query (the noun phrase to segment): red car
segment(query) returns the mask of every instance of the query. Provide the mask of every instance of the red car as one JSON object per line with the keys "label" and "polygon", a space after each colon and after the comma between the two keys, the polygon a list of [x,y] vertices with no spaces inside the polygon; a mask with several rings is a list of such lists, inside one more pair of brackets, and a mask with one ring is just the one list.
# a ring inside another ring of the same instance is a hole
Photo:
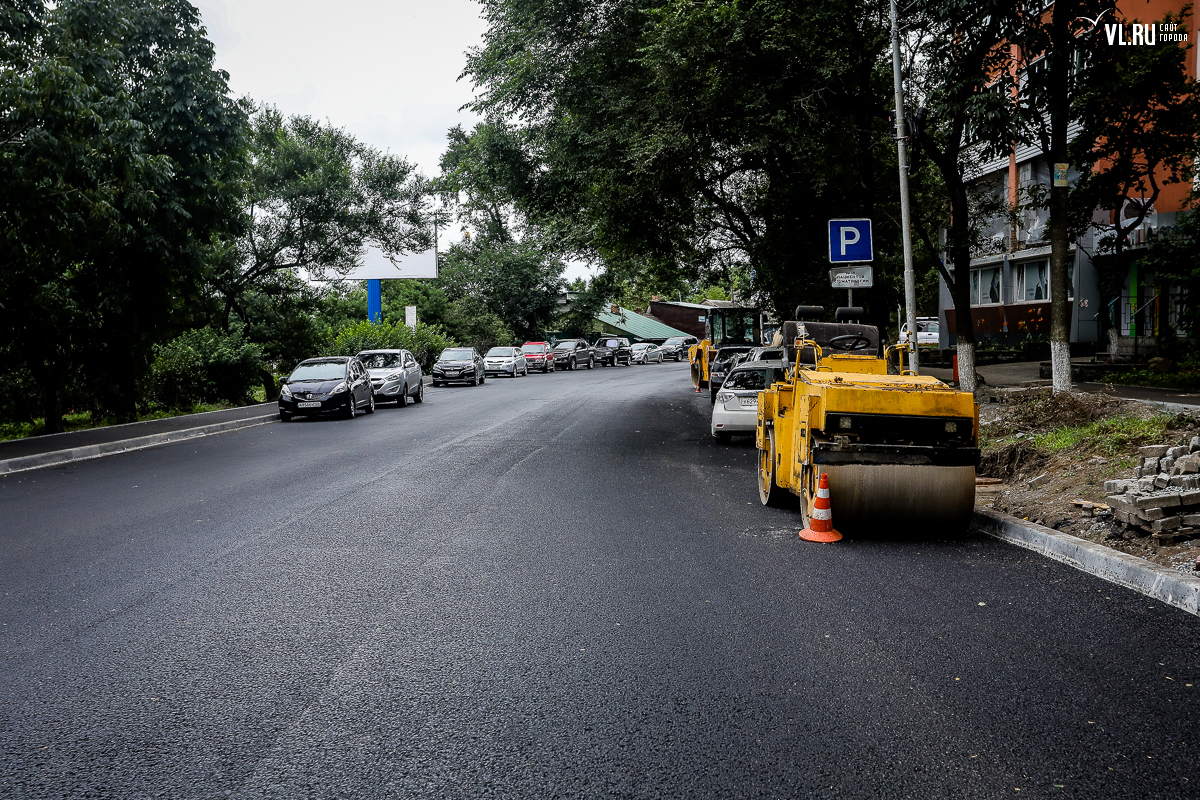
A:
{"label": "red car", "polygon": [[544,373],[556,371],[551,345],[545,342],[528,342],[523,344],[521,350],[526,359],[529,369],[537,369]]}

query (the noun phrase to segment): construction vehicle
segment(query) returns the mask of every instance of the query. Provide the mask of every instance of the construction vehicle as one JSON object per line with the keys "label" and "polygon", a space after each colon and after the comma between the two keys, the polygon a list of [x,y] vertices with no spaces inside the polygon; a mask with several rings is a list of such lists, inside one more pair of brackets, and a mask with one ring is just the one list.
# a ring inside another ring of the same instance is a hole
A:
{"label": "construction vehicle", "polygon": [[[788,351],[788,377],[759,393],[756,436],[760,501],[765,505],[785,505],[796,495],[806,530],[811,524],[820,475],[827,474],[834,526],[839,530],[893,529],[898,525],[916,525],[941,532],[965,530],[974,505],[975,469],[978,464],[978,408],[971,393],[958,391],[929,376],[919,376],[901,367],[908,343],[880,350],[879,328],[850,321],[861,318],[861,309],[838,309],[836,324],[811,320],[823,314],[821,307],[798,307],[798,321],[784,322],[781,332]],[[889,368],[892,354],[898,352],[897,366]]]}
{"label": "construction vehicle", "polygon": [[[688,349],[692,385],[698,389],[710,388],[714,360],[721,349],[736,348],[743,351],[762,345],[762,312],[756,307],[735,306],[709,309],[705,321],[705,335],[703,340]],[[715,391],[710,392],[715,398]]]}

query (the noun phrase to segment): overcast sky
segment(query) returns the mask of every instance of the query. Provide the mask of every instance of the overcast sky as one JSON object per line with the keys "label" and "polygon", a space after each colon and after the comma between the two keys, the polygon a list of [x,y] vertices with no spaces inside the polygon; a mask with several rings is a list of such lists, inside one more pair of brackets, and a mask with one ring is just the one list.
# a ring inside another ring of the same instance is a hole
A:
{"label": "overcast sky", "polygon": [[216,64],[228,72],[233,93],[277,106],[286,114],[303,114],[332,122],[366,143],[407,157],[429,176],[436,175],[439,157],[444,150],[446,130],[457,123],[469,128],[475,117],[457,109],[473,97],[469,80],[457,80],[465,65],[465,50],[480,43],[485,26],[479,15],[480,6],[472,0],[300,0],[194,0],[216,49]]}
{"label": "overcast sky", "polygon": [[[465,50],[480,44],[486,27],[475,0],[308,0],[194,0],[216,51],[216,65],[228,72],[232,93],[278,107],[284,114],[302,114],[331,122],[367,144],[404,156],[428,177],[436,176],[448,129],[459,123],[469,130],[476,116],[458,109],[473,99],[471,82],[457,79],[465,67]],[[438,236],[443,247],[460,238],[457,225]],[[584,265],[571,263],[566,271],[569,279],[592,273]],[[381,258],[373,251],[367,261]]]}

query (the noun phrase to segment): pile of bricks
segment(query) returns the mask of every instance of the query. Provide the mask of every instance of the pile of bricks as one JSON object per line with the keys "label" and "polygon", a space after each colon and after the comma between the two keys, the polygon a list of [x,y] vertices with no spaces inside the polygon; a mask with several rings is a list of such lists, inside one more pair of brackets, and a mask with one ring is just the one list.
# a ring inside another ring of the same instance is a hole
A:
{"label": "pile of bricks", "polygon": [[1178,540],[1200,535],[1200,437],[1193,437],[1189,446],[1169,447],[1161,444],[1139,448],[1141,463],[1135,470],[1135,477],[1131,480],[1106,481],[1107,502],[1116,518],[1130,527],[1139,527],[1149,532],[1157,539]]}

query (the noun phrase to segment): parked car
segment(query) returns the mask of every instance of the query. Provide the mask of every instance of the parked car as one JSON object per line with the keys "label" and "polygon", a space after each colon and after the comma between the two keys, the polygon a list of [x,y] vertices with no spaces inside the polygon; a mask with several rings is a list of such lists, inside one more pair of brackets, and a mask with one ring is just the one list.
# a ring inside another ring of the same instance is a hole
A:
{"label": "parked car", "polygon": [[539,369],[544,373],[556,371],[552,347],[547,342],[527,342],[520,347],[530,368]]}
{"label": "parked car", "polygon": [[368,374],[362,363],[355,357],[327,357],[303,360],[283,382],[278,403],[280,420],[286,422],[294,416],[338,415],[353,419],[361,407],[366,413],[373,413],[375,408],[374,396]]}
{"label": "parked car", "polygon": [[658,346],[652,343],[641,342],[632,345],[632,363],[639,364],[646,364],[651,362],[658,363],[662,363],[663,358]]}
{"label": "parked car", "polygon": [[737,363],[738,358],[755,348],[747,346],[728,346],[717,348],[710,364],[709,384],[710,388],[710,401],[715,403],[716,395],[725,377]]}
{"label": "parked car", "polygon": [[721,389],[716,395],[711,418],[711,432],[713,437],[727,442],[733,434],[755,434],[757,426],[757,395],[772,384],[786,379],[785,365],[781,360],[748,362],[734,367],[727,376]]}
{"label": "parked car", "polygon": [[690,336],[685,336],[681,337],[672,337],[667,339],[659,348],[662,352],[664,360],[668,358],[672,359],[677,362],[688,359],[689,355],[689,348],[693,345],[698,344],[697,338]]}
{"label": "parked car", "polygon": [[632,362],[632,349],[627,338],[619,337],[602,337],[595,342],[594,349],[596,362],[603,366],[617,366],[622,364],[628,367]]}
{"label": "parked car", "polygon": [[786,350],[782,347],[761,347],[752,349],[737,358],[737,364],[755,361],[765,361],[786,360]]}
{"label": "parked car", "polygon": [[490,375],[507,375],[514,378],[518,375],[528,376],[528,363],[520,348],[514,347],[492,347],[484,357],[485,367],[485,374]]}
{"label": "parked car", "polygon": [[433,367],[433,383],[435,387],[452,382],[463,382],[476,385],[482,385],[486,379],[484,360],[474,348],[463,348],[448,348],[442,352]]}
{"label": "parked car", "polygon": [[[918,317],[916,321],[917,331],[917,346],[928,345],[939,345],[940,324],[937,317]],[[898,343],[905,343],[909,325],[906,321],[901,327]]]}
{"label": "parked car", "polygon": [[356,356],[366,369],[371,379],[371,385],[376,403],[393,401],[402,407],[406,405],[410,396],[415,403],[423,403],[423,374],[415,357],[408,350],[394,349],[362,351]]}
{"label": "parked car", "polygon": [[561,368],[574,370],[582,365],[591,370],[595,364],[595,354],[591,345],[584,340],[574,339],[562,340],[555,345],[553,353],[556,368]]}

